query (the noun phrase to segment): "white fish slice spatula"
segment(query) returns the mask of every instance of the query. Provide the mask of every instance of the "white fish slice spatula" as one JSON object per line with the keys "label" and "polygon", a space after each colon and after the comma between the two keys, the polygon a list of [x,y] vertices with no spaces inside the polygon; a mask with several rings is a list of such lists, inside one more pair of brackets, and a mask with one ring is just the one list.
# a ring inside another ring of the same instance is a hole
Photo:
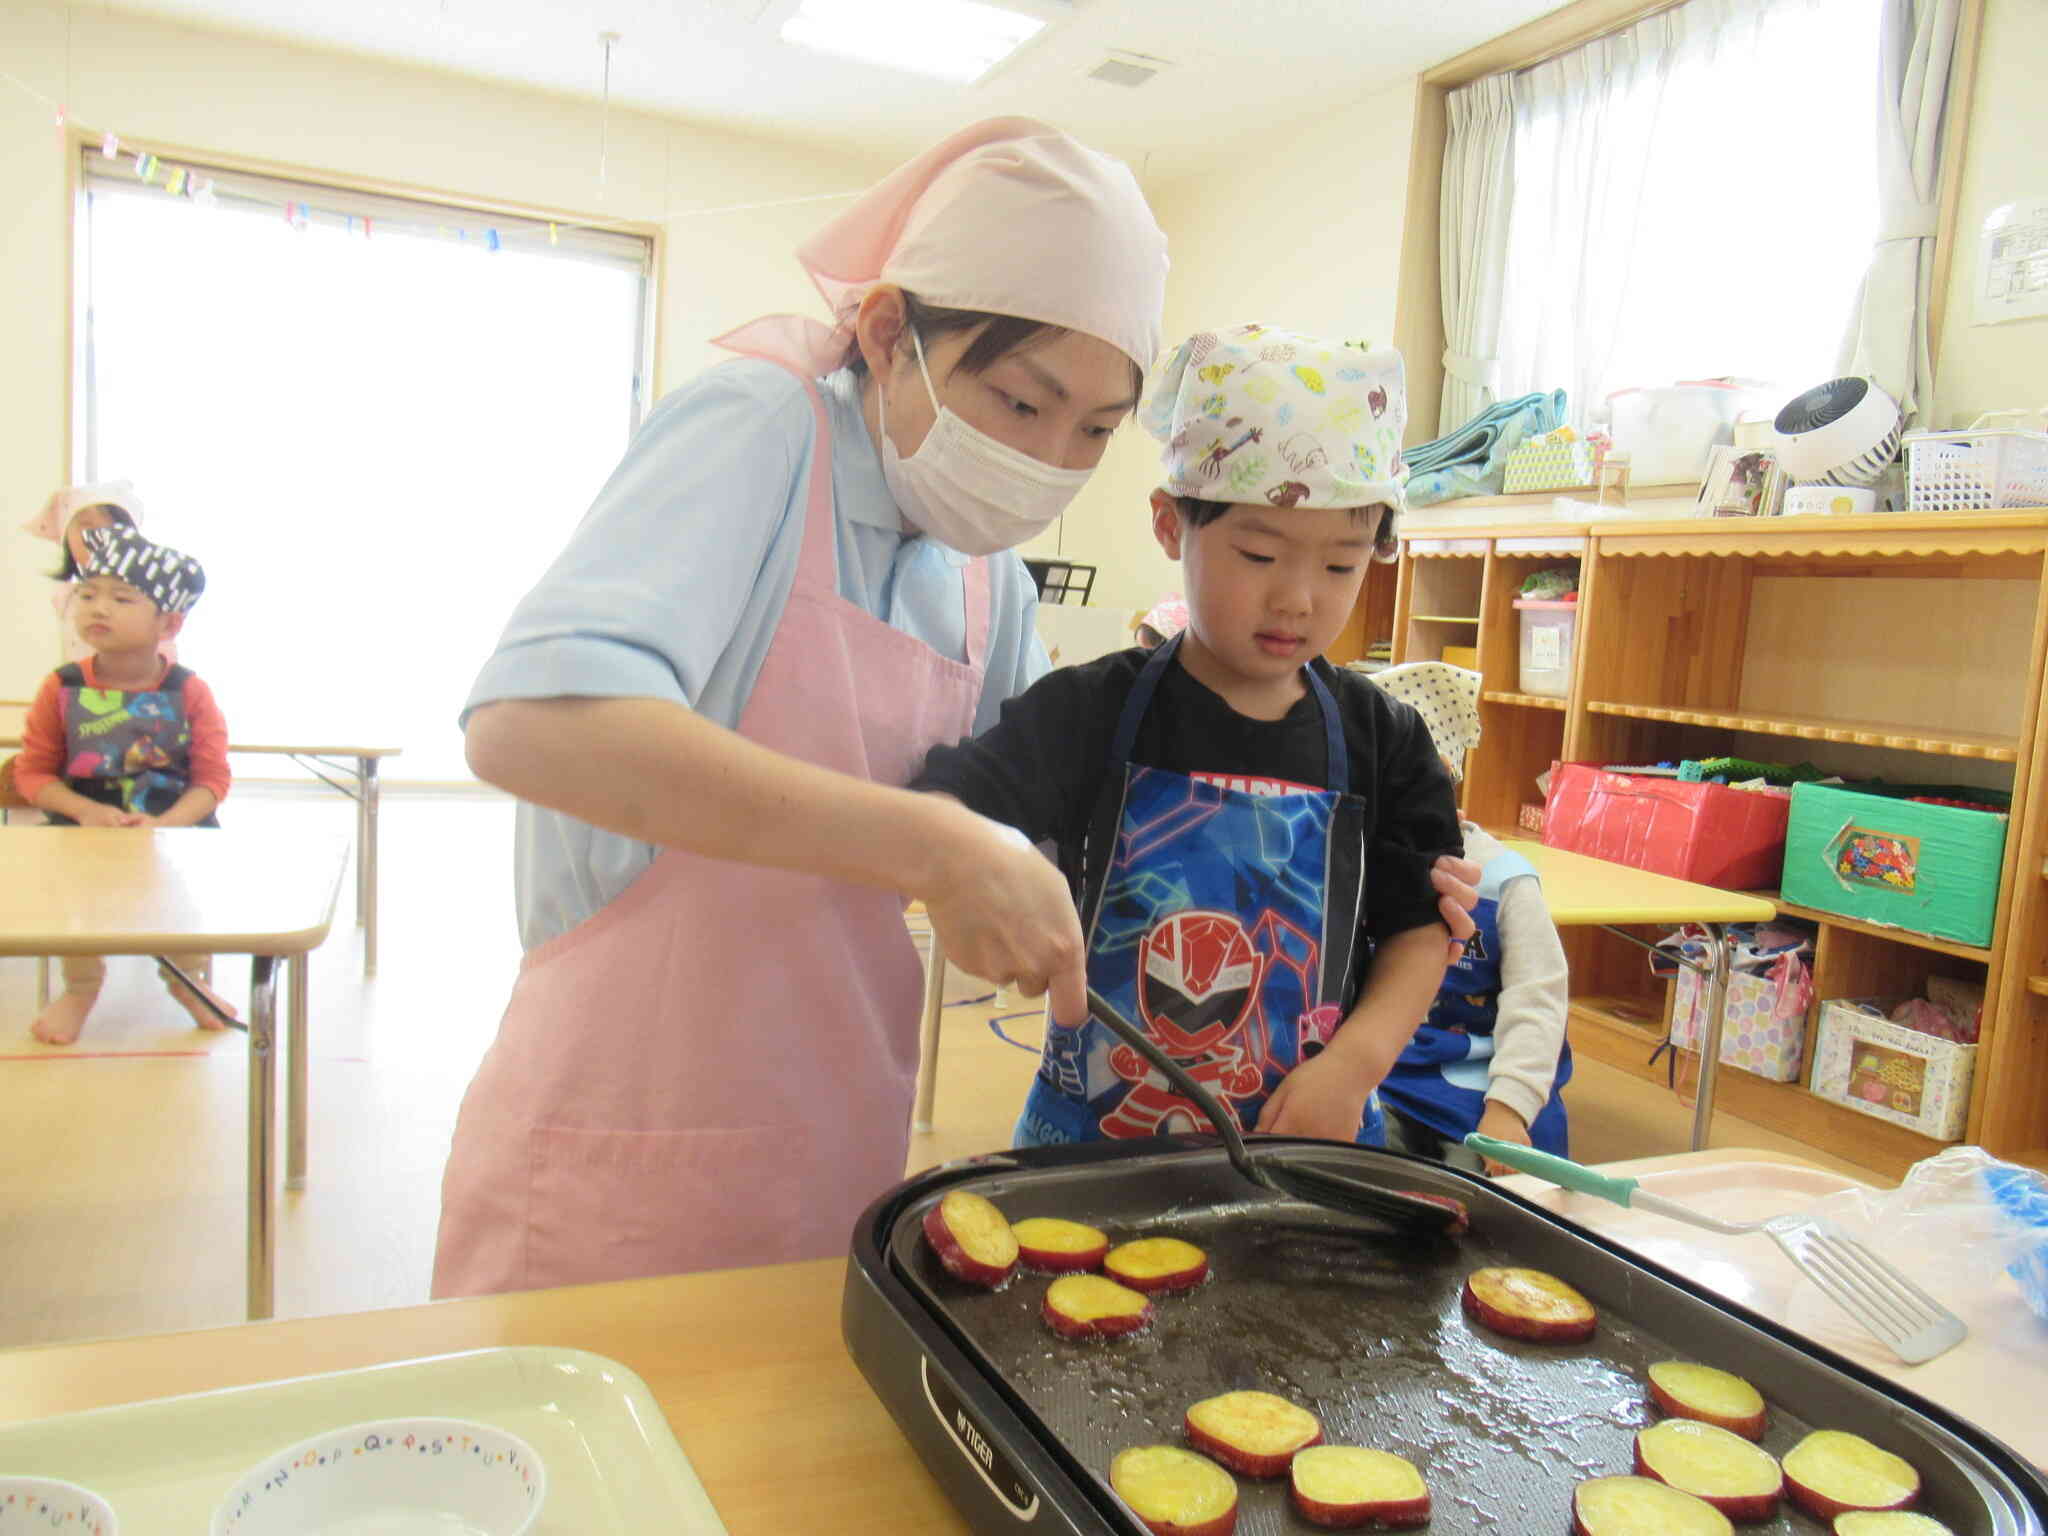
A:
{"label": "white fish slice spatula", "polygon": [[1915,1365],[1934,1358],[1961,1342],[1968,1332],[1963,1321],[1889,1262],[1825,1217],[1797,1212],[1755,1221],[1729,1222],[1642,1189],[1636,1179],[1612,1177],[1555,1155],[1472,1133],[1464,1143],[1478,1153],[1566,1188],[1604,1198],[1622,1207],[1645,1210],[1704,1229],[1730,1235],[1766,1233],[1823,1294],[1906,1363]]}

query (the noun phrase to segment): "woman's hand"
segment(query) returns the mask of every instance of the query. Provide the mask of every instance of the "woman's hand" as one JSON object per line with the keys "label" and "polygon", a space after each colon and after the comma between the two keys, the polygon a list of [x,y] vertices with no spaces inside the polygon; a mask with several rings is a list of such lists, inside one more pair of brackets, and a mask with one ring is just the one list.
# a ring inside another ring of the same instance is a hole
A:
{"label": "woman's hand", "polygon": [[1465,943],[1477,930],[1471,914],[1478,901],[1478,884],[1481,878],[1480,866],[1470,860],[1446,854],[1437,860],[1432,870],[1432,884],[1440,895],[1439,910],[1450,931],[1449,963],[1455,965],[1462,959]]}
{"label": "woman's hand", "polygon": [[947,961],[982,979],[1013,986],[1028,997],[1049,993],[1053,1023],[1072,1028],[1088,1018],[1083,941],[1073,899],[1064,876],[1017,831],[976,814],[949,800],[948,834],[935,889],[919,892]]}

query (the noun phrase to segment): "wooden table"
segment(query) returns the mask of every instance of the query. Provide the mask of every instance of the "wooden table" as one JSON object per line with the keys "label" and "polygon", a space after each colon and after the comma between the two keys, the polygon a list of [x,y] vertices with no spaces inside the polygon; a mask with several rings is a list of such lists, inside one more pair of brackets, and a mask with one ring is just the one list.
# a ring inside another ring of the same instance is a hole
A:
{"label": "wooden table", "polygon": [[[852,1363],[841,1342],[839,1316],[845,1264],[837,1260],[540,1291],[298,1321],[0,1352],[0,1423],[495,1345],[582,1348],[618,1360],[645,1379],[732,1536],[780,1536],[793,1531],[959,1536],[969,1530]],[[1986,1408],[1985,1392],[2006,1358],[1994,1339],[1976,1333],[1946,1357],[1956,1374],[1936,1382],[1914,1367],[1898,1379],[1998,1434],[2037,1462],[2048,1460],[2048,1430],[2029,1406],[2024,1381]],[[1763,1153],[1718,1151],[1617,1166],[1640,1173],[1731,1165],[1737,1178],[1746,1159],[1789,1161]],[[1726,1265],[1783,1263],[1775,1244],[1757,1238]],[[1768,1294],[1749,1302],[1769,1312]]]}
{"label": "wooden table", "polygon": [[283,958],[288,972],[287,1180],[299,1188],[305,1179],[307,1068],[306,956],[327,937],[346,852],[328,838],[287,838],[235,828],[163,830],[13,827],[0,832],[0,956],[155,955],[186,952],[250,955],[247,1309],[251,1319],[268,1318],[273,1310],[274,1231],[272,1222],[276,1070],[276,965]]}
{"label": "wooden table", "polygon": [[[380,797],[379,767],[383,758],[399,755],[402,749],[394,746],[322,745],[327,738],[316,736],[291,736],[231,740],[230,753],[285,756],[300,764],[322,782],[356,803],[356,924],[364,930],[364,975],[376,974],[378,935],[378,817]],[[0,754],[19,748],[27,705],[0,702]]]}
{"label": "wooden table", "polygon": [[1701,973],[1707,988],[1707,1011],[1691,1143],[1694,1152],[1706,1148],[1712,1118],[1730,966],[1727,924],[1767,922],[1776,916],[1776,907],[1766,898],[1700,885],[1524,840],[1504,840],[1504,847],[1528,859],[1540,876],[1553,921],[1559,926],[1599,926],[1645,948],[1653,948],[1622,925],[1699,925],[1709,934],[1709,961],[1704,965],[1680,955],[1670,958]]}

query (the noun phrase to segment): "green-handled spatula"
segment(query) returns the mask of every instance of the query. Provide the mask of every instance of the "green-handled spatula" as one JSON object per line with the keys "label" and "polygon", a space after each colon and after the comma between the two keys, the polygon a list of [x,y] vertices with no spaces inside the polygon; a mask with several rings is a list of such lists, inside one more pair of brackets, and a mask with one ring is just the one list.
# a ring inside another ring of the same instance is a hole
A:
{"label": "green-handled spatula", "polygon": [[1899,1270],[1825,1217],[1797,1212],[1761,1220],[1729,1222],[1643,1189],[1635,1178],[1617,1177],[1532,1148],[1474,1133],[1465,1137],[1464,1144],[1482,1156],[1506,1164],[1570,1190],[1603,1198],[1625,1208],[1639,1209],[1728,1236],[1765,1232],[1829,1299],[1909,1365],[1928,1361],[1963,1341],[1967,1325]]}

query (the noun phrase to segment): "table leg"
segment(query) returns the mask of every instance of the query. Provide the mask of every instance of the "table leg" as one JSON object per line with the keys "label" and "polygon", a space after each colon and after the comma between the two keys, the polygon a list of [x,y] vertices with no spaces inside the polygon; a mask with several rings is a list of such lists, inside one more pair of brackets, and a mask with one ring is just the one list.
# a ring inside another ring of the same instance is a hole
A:
{"label": "table leg", "polygon": [[37,1006],[39,1014],[49,1004],[51,995],[51,959],[46,956],[38,956],[37,961]]}
{"label": "table leg", "polygon": [[932,1131],[936,1083],[938,1037],[943,1005],[946,965],[942,946],[934,932],[929,948],[923,1010],[920,1026],[919,1080],[913,1118],[913,1131],[920,1133]]}
{"label": "table leg", "polygon": [[364,975],[376,975],[378,930],[379,765],[376,757],[358,757],[358,865],[357,918],[364,931]]}
{"label": "table leg", "polygon": [[288,989],[286,1081],[287,1107],[286,1186],[299,1191],[306,1185],[309,1063],[307,1002],[309,955],[304,953],[285,957]]}
{"label": "table leg", "polygon": [[272,1174],[275,1133],[274,1103],[276,1068],[275,1038],[277,957],[269,955],[252,956],[251,1015],[249,1023],[247,1301],[247,1316],[251,1321],[271,1318],[274,1308],[274,1248]]}
{"label": "table leg", "polygon": [[1704,1037],[1701,1043],[1699,1077],[1690,1149],[1700,1151],[1707,1147],[1712,1118],[1730,970],[1730,956],[1725,924],[1704,923],[1709,941],[1708,1005]]}

